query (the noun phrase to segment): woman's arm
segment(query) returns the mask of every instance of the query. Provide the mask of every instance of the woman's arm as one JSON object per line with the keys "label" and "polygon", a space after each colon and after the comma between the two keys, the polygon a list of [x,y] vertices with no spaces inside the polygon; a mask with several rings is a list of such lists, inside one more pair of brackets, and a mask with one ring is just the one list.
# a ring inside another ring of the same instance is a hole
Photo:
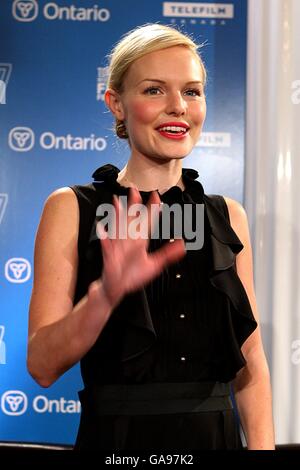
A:
{"label": "woman's arm", "polygon": [[[107,320],[112,308],[101,291],[101,284],[97,290],[94,282],[91,286],[89,295],[85,296],[73,309],[73,300],[77,277],[77,266],[78,262],[77,245],[79,222],[79,212],[76,196],[70,188],[63,188],[50,195],[46,202],[36,236],[34,260],[34,281],[30,305],[29,318],[29,334],[27,358],[28,371],[41,386],[48,387],[64,372],[77,362],[93,344]],[[98,296],[100,302],[95,302]]]}
{"label": "woman's arm", "polygon": [[275,447],[275,442],[272,409],[272,399],[269,369],[267,363],[263,347],[259,322],[259,314],[257,306],[254,288],[253,273],[252,252],[247,217],[244,209],[239,203],[226,197],[226,201],[229,212],[231,225],[245,247],[237,256],[236,262],[237,272],[247,293],[254,316],[258,323],[258,327],[245,342],[241,349],[244,356],[247,362],[244,368],[239,371],[234,381],[234,386],[235,396],[240,418],[247,442],[248,450],[273,450]]}
{"label": "woman's arm", "polygon": [[[178,240],[151,254],[147,252],[148,240],[133,240],[129,238],[120,240],[101,240],[104,264],[101,278],[91,283],[88,292],[74,308],[73,301],[77,278],[78,258],[77,247],[79,224],[79,212],[77,199],[71,188],[63,188],[51,194],[46,202],[37,233],[35,246],[34,267],[34,281],[30,305],[29,320],[29,332],[27,362],[29,372],[41,386],[48,387],[67,370],[80,360],[85,353],[93,346],[113,310],[125,294],[138,289],[160,273],[165,265],[181,258],[185,253],[183,240]],[[128,208],[131,204],[140,203],[141,199],[137,191],[131,190]],[[154,193],[148,204],[160,204],[159,196]],[[123,210],[116,198],[114,203],[117,213]]]}

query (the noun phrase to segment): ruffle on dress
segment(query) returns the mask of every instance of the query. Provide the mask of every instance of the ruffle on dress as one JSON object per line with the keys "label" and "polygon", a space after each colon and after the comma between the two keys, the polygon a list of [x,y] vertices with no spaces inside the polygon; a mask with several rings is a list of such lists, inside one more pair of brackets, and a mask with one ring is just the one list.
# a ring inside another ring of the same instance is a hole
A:
{"label": "ruffle on dress", "polygon": [[[225,380],[231,380],[235,375],[246,363],[240,348],[245,341],[257,326],[245,289],[237,274],[235,267],[236,256],[244,247],[223,213],[219,210],[214,196],[205,195],[202,185],[195,179],[199,176],[197,171],[190,169],[182,169],[185,191],[175,186],[160,196],[162,201],[172,203],[179,201],[197,204],[201,203],[205,205],[205,209],[209,223],[212,255],[212,270],[208,276],[213,287],[225,294],[228,300],[229,312],[225,302],[224,307],[224,314],[228,317],[227,331],[223,333],[230,336],[226,338],[228,350],[227,364],[222,365],[223,369],[227,369],[224,375]],[[134,293],[127,295],[113,313],[114,320],[119,319],[122,323],[122,335],[121,358],[124,375],[130,378],[138,373],[139,369],[145,367],[149,358],[149,353],[157,338],[150,312],[145,289],[142,289]],[[119,169],[113,165],[107,164],[97,169],[93,174],[95,188],[99,195],[98,203],[109,202],[114,194],[127,194],[128,189],[120,185],[117,181]],[[88,250],[93,250],[96,240],[99,247],[99,241],[95,232],[96,220],[91,232]],[[140,191],[143,201],[147,199],[150,193]]]}

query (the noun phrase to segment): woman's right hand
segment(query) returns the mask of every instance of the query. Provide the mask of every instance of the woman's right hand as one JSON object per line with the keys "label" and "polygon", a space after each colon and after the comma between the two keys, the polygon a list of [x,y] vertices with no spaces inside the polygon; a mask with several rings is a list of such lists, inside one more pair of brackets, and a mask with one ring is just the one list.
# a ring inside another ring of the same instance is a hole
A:
{"label": "woman's right hand", "polygon": [[[182,257],[185,253],[184,242],[180,240],[170,243],[153,253],[147,253],[149,239],[133,239],[129,237],[125,239],[102,239],[103,263],[102,277],[91,283],[87,294],[74,306],[74,295],[77,281],[78,259],[78,235],[80,216],[77,199],[72,189],[64,188],[53,193],[46,202],[37,233],[35,247],[35,274],[30,306],[27,363],[28,369],[33,378],[43,387],[47,387],[86,354],[98,338],[113,310],[125,294],[140,288],[160,273],[166,265]],[[141,199],[137,190],[130,190],[129,207],[135,203],[140,203]],[[159,195],[153,193],[149,201],[147,211],[152,204],[160,205]],[[123,211],[120,202],[115,199],[114,204],[117,214]],[[146,221],[148,232],[151,232],[151,221]],[[126,212],[127,222],[131,219]],[[156,219],[160,214],[157,209]]]}
{"label": "woman's right hand", "polygon": [[[116,238],[110,238],[99,221],[97,228],[98,234],[100,238],[103,256],[103,267],[101,283],[106,296],[112,307],[116,306],[124,295],[139,289],[161,273],[164,268],[169,264],[178,260],[185,255],[185,248],[183,239],[174,240],[174,243],[169,243],[152,253],[148,252],[149,241],[155,225],[158,222],[161,204],[159,196],[157,192],[152,192],[144,212],[141,216],[141,222],[140,233],[146,233],[146,238],[135,233],[134,238],[130,232],[130,225],[135,218],[128,214],[133,204],[142,204],[142,200],[138,190],[130,187],[129,194],[128,209],[126,213],[119,199],[115,196],[113,201],[116,217],[115,234]],[[127,232],[124,238],[118,237],[120,220],[126,224]]]}

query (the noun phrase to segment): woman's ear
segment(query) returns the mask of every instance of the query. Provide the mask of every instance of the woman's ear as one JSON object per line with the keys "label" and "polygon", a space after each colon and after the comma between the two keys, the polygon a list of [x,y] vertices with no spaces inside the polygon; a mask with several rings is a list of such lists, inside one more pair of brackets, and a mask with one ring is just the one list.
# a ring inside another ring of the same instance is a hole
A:
{"label": "woman's ear", "polygon": [[116,118],[121,121],[124,120],[124,113],[123,106],[121,101],[120,94],[114,90],[110,88],[106,90],[105,95],[105,102],[107,106]]}

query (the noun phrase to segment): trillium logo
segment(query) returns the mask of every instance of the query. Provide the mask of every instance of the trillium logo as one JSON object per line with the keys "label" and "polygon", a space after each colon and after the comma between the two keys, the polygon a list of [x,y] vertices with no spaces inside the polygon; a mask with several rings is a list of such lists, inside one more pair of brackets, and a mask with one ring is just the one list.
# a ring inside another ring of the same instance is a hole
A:
{"label": "trillium logo", "polygon": [[27,281],[30,277],[31,273],[31,266],[28,260],[21,258],[12,258],[7,261],[5,265],[5,276],[8,281],[14,283],[23,283]]}
{"label": "trillium logo", "polygon": [[[56,20],[63,21],[77,21],[81,22],[86,21],[94,21],[105,22],[110,19],[110,11],[106,8],[100,8],[96,3],[91,8],[82,6],[70,5],[69,6],[70,0],[69,0],[66,5],[61,5],[62,1],[58,3],[52,1],[44,4],[41,8],[41,13],[44,18],[51,21]],[[38,0],[14,0],[12,7],[12,15],[17,21],[24,22],[30,22],[35,20],[39,13]],[[84,2],[79,2],[77,3],[81,4]]]}
{"label": "trillium logo", "polygon": [[13,2],[12,11],[13,17],[17,20],[23,22],[30,22],[36,19],[38,14],[38,4],[36,0],[16,0]]}
{"label": "trillium logo", "polygon": [[2,395],[1,402],[1,408],[4,414],[12,416],[19,416],[25,413],[27,409],[28,405],[28,399],[26,395],[22,391],[16,390],[9,390]]}
{"label": "trillium logo", "polygon": [[11,128],[8,139],[9,146],[14,150],[19,152],[23,152],[31,150],[33,148],[35,140],[35,137],[33,132],[30,128],[26,127],[16,127],[12,129]]}

